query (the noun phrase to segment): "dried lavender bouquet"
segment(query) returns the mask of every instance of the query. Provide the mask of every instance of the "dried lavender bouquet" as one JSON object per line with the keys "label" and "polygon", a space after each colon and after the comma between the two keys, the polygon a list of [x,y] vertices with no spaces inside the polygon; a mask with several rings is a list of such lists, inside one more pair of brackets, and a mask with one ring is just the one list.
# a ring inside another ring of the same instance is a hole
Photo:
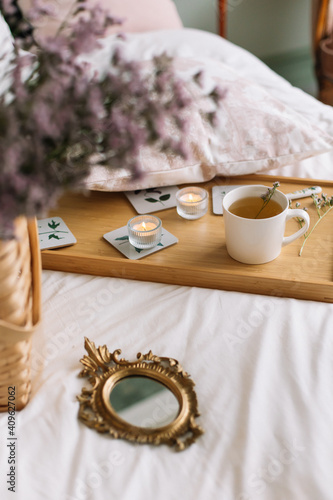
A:
{"label": "dried lavender bouquet", "polygon": [[[78,2],[69,21],[63,22],[55,36],[41,37],[31,47],[29,53],[20,50],[19,37],[15,42],[12,57],[5,77],[10,79],[8,90],[0,99],[0,238],[9,238],[13,237],[13,221],[18,215],[43,216],[65,189],[76,189],[80,187],[94,164],[126,168],[136,177],[141,175],[139,159],[140,147],[148,145],[157,145],[161,151],[171,151],[186,157],[188,152],[182,139],[187,129],[186,109],[192,105],[194,99],[185,81],[176,75],[172,65],[172,60],[164,54],[154,58],[150,71],[143,71],[139,62],[125,60],[117,48],[112,54],[108,71],[102,75],[93,73],[81,56],[97,49],[107,27],[120,22],[101,8]],[[48,12],[48,7],[36,5],[30,13],[31,22]],[[216,106],[223,94],[215,88],[209,95]],[[165,126],[171,121],[179,132],[178,137],[170,136],[170,127]],[[2,0],[2,10],[11,9],[11,0]],[[214,111],[209,114],[209,120],[214,121]],[[194,81],[199,83],[199,75],[195,75]]]}

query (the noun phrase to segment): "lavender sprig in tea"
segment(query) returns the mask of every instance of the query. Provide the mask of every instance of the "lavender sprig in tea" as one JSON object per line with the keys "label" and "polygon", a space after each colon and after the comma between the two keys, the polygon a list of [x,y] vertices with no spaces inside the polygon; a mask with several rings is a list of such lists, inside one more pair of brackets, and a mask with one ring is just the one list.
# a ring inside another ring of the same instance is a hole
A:
{"label": "lavender sprig in tea", "polygon": [[279,186],[280,185],[278,181],[276,181],[275,183],[274,181],[272,188],[268,188],[266,193],[261,196],[261,197],[263,200],[263,204],[261,208],[257,214],[254,218],[257,219],[260,214],[267,205],[271,199],[274,194],[274,193]]}

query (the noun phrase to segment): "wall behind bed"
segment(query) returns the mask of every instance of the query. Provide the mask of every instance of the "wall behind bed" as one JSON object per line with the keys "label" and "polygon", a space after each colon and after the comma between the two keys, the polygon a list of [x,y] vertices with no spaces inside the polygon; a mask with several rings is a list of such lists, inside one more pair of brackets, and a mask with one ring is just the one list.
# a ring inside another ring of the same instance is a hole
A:
{"label": "wall behind bed", "polygon": [[[311,49],[311,0],[227,0],[227,38],[238,45],[245,48],[263,60],[275,71],[283,76],[293,84],[304,89],[311,94],[315,94],[316,90]],[[215,33],[218,31],[218,0],[174,0],[180,15],[185,26],[201,29]]]}

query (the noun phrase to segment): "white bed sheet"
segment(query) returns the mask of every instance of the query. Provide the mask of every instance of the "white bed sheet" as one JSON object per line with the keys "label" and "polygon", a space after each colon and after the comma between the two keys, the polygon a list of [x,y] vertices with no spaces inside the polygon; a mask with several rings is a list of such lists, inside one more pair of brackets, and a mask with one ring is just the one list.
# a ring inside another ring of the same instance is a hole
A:
{"label": "white bed sheet", "polygon": [[[135,281],[118,278],[106,278],[58,272],[43,271],[43,325],[34,337],[32,356],[33,388],[30,402],[25,409],[16,415],[17,431],[17,477],[15,494],[7,490],[7,416],[0,413],[0,498],[26,500],[175,500],[179,498],[186,500],[331,500],[333,483],[331,471],[333,456],[332,432],[333,412],[333,343],[332,338],[333,304]],[[85,335],[99,345],[107,344],[110,350],[121,348],[124,358],[134,359],[139,351],[177,358],[194,380],[201,414],[198,420],[206,432],[186,451],[177,453],[164,446],[157,447],[134,444],[99,434],[77,420],[78,407],[77,396],[87,381],[78,378]],[[332,110],[294,89],[246,52],[216,37],[219,55],[252,78],[260,78],[255,67],[262,67],[260,83],[300,107],[302,101],[314,120],[333,128]],[[333,179],[331,157],[327,154],[285,169],[285,175]],[[188,48],[201,37],[189,29]],[[180,46],[177,36],[186,38],[183,31],[175,34],[171,41]]]}

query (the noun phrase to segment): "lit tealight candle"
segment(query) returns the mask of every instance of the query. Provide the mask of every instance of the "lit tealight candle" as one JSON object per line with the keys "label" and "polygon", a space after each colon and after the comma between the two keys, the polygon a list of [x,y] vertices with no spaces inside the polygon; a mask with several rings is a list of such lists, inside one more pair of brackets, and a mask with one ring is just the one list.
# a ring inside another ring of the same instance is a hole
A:
{"label": "lit tealight candle", "polygon": [[147,249],[155,247],[160,242],[162,233],[162,224],[161,220],[157,217],[152,215],[140,215],[133,218],[129,220],[127,225],[128,227],[129,242],[135,247],[141,249]]}
{"label": "lit tealight candle", "polygon": [[205,215],[208,209],[208,193],[205,189],[198,187],[188,187],[182,189],[176,193],[177,209],[177,213],[182,217],[186,219],[192,220],[197,219]]}
{"label": "lit tealight candle", "polygon": [[202,196],[199,194],[191,193],[187,193],[189,194],[185,194],[179,198],[183,202],[188,202],[192,203],[197,202],[202,200]]}
{"label": "lit tealight candle", "polygon": [[133,225],[133,229],[137,231],[150,231],[156,228],[157,226],[158,225],[152,222],[147,222],[143,221],[142,223]]}

